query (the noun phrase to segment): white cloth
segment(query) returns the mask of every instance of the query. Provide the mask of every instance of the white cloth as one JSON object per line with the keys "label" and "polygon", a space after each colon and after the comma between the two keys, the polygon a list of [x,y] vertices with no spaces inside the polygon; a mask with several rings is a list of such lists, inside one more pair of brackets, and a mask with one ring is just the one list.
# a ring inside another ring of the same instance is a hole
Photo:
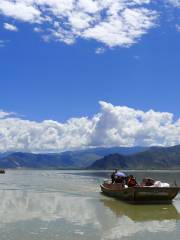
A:
{"label": "white cloth", "polygon": [[155,181],[154,185],[150,186],[153,187],[170,187],[170,184],[161,182],[162,181]]}

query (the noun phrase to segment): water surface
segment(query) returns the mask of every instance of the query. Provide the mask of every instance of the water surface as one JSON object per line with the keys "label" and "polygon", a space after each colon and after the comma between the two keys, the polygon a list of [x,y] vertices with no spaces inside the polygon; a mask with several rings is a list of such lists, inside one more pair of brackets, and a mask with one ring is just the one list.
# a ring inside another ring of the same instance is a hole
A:
{"label": "water surface", "polygon": [[[150,240],[167,240],[165,239],[178,240],[180,233],[180,195],[177,196],[172,205],[130,205],[112,198],[107,197],[100,193],[99,184],[109,175],[109,171],[41,171],[20,170],[16,171],[9,171],[4,175],[0,175],[0,197],[1,201],[0,216],[0,239],[3,240],[53,240],[57,239],[61,240],[92,239],[96,240],[117,239],[139,240],[143,239]],[[144,172],[140,171],[131,173],[135,174],[140,182],[141,177],[148,176],[172,183],[175,181],[180,185],[180,172],[176,171],[153,171]]]}

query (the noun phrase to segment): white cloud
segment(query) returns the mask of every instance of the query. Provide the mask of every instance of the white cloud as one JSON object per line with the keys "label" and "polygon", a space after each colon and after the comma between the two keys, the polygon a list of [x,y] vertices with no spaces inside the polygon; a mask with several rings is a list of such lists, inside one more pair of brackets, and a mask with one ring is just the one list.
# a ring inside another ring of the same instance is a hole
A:
{"label": "white cloud", "polygon": [[[10,112],[6,112],[2,110],[0,110],[0,119],[4,119],[5,117],[9,117],[15,115],[15,113]],[[1,44],[1,40],[0,42]]]}
{"label": "white cloud", "polygon": [[85,38],[90,38],[95,39],[102,42],[107,45],[111,47],[118,46],[129,46],[136,42],[137,40],[151,28],[153,27],[154,23],[155,16],[155,12],[153,12],[143,8],[139,9],[133,8],[135,9],[128,9],[123,10],[122,15],[114,14],[107,17],[106,21],[103,21],[97,25],[96,25],[92,28],[86,30],[83,34]]}
{"label": "white cloud", "polygon": [[18,151],[41,152],[56,152],[65,150],[86,148],[91,147],[106,146],[104,147],[115,146],[150,146],[154,145],[169,146],[180,144],[180,119],[173,121],[173,114],[166,112],[158,112],[151,110],[145,112],[123,106],[113,106],[112,104],[104,102],[100,102],[101,109],[99,113],[90,118],[85,117],[69,119],[66,123],[62,123],[50,120],[46,120],[42,122],[38,122],[26,120],[17,117],[9,116],[12,114],[1,111],[0,114],[0,151]]}
{"label": "white cloud", "polygon": [[105,52],[106,51],[105,48],[100,47],[96,49],[95,53],[97,54],[101,54]]}
{"label": "white cloud", "polygon": [[1,0],[0,5],[0,14],[7,17],[37,25],[32,28],[37,29],[43,28],[47,34],[43,34],[44,38],[49,40],[53,39],[57,41],[61,41],[70,44],[74,43],[77,38],[90,39],[96,40],[110,47],[119,46],[129,46],[135,43],[155,25],[158,14],[155,10],[152,10],[150,4],[151,0],[75,0],[28,0]]}
{"label": "white cloud", "polygon": [[41,12],[35,6],[31,1],[27,0],[19,0],[15,1],[9,0],[1,0],[0,3],[0,13],[8,17],[27,22],[40,22],[41,20]]}
{"label": "white cloud", "polygon": [[42,33],[43,31],[43,29],[38,27],[35,27],[34,30],[35,32]]}
{"label": "white cloud", "polygon": [[8,23],[4,23],[4,28],[7,30],[17,32],[18,30],[18,28],[14,25]]}
{"label": "white cloud", "polygon": [[180,0],[168,0],[169,3],[176,7],[180,7]]}

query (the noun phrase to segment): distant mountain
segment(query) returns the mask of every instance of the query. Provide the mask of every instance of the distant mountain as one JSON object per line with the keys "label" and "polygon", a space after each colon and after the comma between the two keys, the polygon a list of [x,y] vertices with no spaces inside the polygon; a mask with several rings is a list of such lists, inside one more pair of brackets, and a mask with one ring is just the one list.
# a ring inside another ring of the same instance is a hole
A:
{"label": "distant mountain", "polygon": [[131,155],[127,155],[127,156],[119,154],[111,154],[100,159],[96,161],[91,165],[87,168],[92,169],[112,169],[116,168],[127,169],[180,169],[180,145],[176,145],[178,146],[164,148],[166,147],[153,147],[148,149],[148,150]]}
{"label": "distant mountain", "polygon": [[11,154],[11,152],[3,152],[5,153],[0,153],[0,159],[5,157]]}
{"label": "distant mountain", "polygon": [[24,153],[20,152],[10,153],[0,153],[0,168],[26,168],[45,169],[50,168],[54,169],[61,168],[65,169],[72,168],[85,168],[93,163],[98,159],[110,154],[117,153],[125,155],[129,155],[147,150],[147,148],[141,147],[115,147],[111,148],[95,148],[83,150],[75,151],[70,151],[59,153],[36,154],[32,153]]}
{"label": "distant mountain", "polygon": [[122,147],[104,148],[95,148],[76,151],[70,151],[59,153],[36,154],[32,153],[24,153],[20,152],[10,153],[0,153],[0,168],[22,168],[45,169],[75,169],[79,168],[81,169],[85,168],[92,169],[112,169],[116,168],[127,169],[180,169],[180,145],[166,148],[164,147],[153,147],[149,148],[139,147],[126,148]]}
{"label": "distant mountain", "polygon": [[113,147],[111,148],[94,148],[76,151],[72,151],[61,153],[61,157],[65,157],[72,160],[73,161],[75,166],[80,167],[86,167],[90,165],[97,160],[105,156],[110,154],[117,153],[124,155],[131,155],[137,153],[142,152],[148,149],[147,147]]}

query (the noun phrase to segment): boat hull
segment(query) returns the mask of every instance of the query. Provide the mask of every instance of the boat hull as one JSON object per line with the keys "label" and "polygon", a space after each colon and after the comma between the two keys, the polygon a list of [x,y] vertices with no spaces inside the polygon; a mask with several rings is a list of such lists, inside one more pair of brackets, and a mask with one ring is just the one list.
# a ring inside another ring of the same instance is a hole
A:
{"label": "boat hull", "polygon": [[123,188],[122,186],[118,186],[118,184],[109,184],[105,183],[101,185],[101,189],[103,193],[109,196],[118,198],[118,199],[129,202],[136,203],[171,203],[178,193],[180,189],[177,187],[167,187],[169,188],[163,187],[135,187]]}

